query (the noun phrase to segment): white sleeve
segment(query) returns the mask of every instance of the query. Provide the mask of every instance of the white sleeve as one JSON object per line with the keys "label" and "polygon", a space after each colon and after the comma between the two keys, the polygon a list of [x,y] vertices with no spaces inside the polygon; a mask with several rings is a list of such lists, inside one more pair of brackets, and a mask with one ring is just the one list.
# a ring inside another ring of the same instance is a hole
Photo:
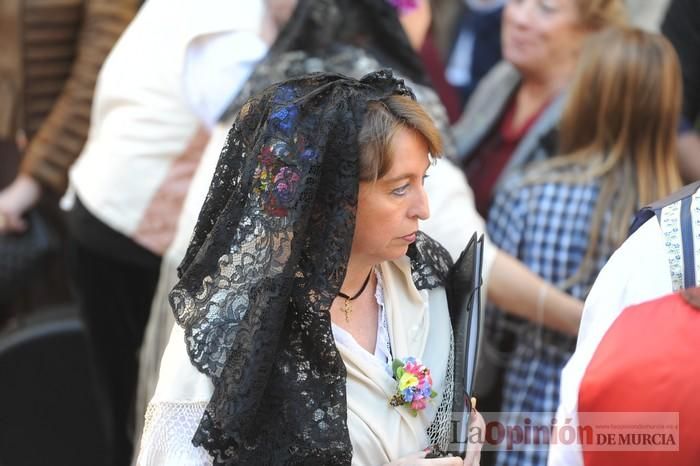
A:
{"label": "white sleeve", "polygon": [[203,35],[196,38],[188,45],[183,74],[185,94],[194,111],[209,128],[213,127],[223,112],[235,97],[252,72],[257,62],[264,57],[269,48],[257,32],[248,30],[236,30]]}
{"label": "white sleeve", "polygon": [[[560,390],[560,402],[557,413],[557,425],[567,425],[578,426],[578,398],[581,381],[590,362],[600,342],[609,328],[625,308],[666,295],[672,291],[672,285],[662,232],[657,220],[653,218],[648,221],[617,250],[600,272],[586,300],[579,330],[576,350],[562,371]],[[557,442],[550,445],[548,462],[549,466],[563,466],[584,465],[580,445]]]}
{"label": "white sleeve", "polygon": [[[430,216],[427,220],[420,222],[420,229],[444,246],[448,251],[455,261],[467,245],[473,233],[484,234],[484,258],[482,276],[487,280],[497,250],[486,234],[485,223],[476,210],[473,193],[462,171],[449,160],[444,158],[438,160],[428,171],[428,177],[425,182],[425,189],[429,198]],[[487,289],[485,283],[483,289]]]}
{"label": "white sleeve", "polygon": [[144,430],[142,435],[137,463],[138,466],[190,465],[196,466],[212,464],[212,459],[202,447],[195,447],[191,441],[213,392],[213,386],[209,378],[195,369],[190,362],[184,343],[184,332],[179,326],[175,325],[163,357],[156,392],[147,409]]}
{"label": "white sleeve", "polygon": [[208,402],[151,402],[146,410],[145,425],[138,458],[137,466],[155,466],[178,465],[207,466],[212,464],[212,459],[204,448],[192,446],[191,440],[198,426]]}

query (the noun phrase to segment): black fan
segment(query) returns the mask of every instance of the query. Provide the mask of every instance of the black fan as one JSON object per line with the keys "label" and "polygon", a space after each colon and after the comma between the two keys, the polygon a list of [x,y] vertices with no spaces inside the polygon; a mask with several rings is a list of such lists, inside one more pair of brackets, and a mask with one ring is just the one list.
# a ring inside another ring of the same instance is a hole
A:
{"label": "black fan", "polygon": [[453,412],[458,413],[462,420],[457,424],[462,432],[455,432],[453,436],[461,447],[457,453],[464,453],[466,435],[471,409],[470,399],[473,393],[475,373],[478,357],[482,318],[481,298],[483,245],[483,235],[479,237],[474,233],[467,246],[451,269],[447,281],[447,296],[454,337],[454,361],[455,365],[454,382]]}

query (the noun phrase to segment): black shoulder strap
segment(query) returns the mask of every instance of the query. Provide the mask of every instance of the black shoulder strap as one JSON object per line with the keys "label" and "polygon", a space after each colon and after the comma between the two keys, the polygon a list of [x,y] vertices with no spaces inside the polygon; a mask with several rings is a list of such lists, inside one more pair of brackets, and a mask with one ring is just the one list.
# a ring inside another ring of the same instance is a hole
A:
{"label": "black shoulder strap", "polygon": [[689,199],[700,187],[700,181],[684,186],[684,187],[665,198],[642,208],[638,211],[632,224],[629,231],[629,236],[637,230],[647,221],[655,215],[660,222],[661,210],[665,207],[675,203],[681,201],[685,198]]}
{"label": "black shoulder strap", "polygon": [[630,229],[630,235],[638,229],[651,218],[655,216],[661,225],[663,231],[664,225],[661,221],[662,210],[674,204],[680,203],[680,230],[683,254],[683,288],[690,288],[696,286],[695,268],[695,249],[693,236],[692,215],[692,196],[697,192],[700,187],[700,180],[684,187],[678,191],[663,199],[655,202],[643,208],[637,213]]}

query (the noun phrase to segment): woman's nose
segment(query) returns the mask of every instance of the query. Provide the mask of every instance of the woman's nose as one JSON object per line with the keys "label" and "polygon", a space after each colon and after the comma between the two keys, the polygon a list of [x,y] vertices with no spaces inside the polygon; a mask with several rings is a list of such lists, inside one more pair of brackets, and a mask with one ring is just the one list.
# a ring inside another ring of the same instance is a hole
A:
{"label": "woman's nose", "polygon": [[416,217],[421,220],[426,220],[430,215],[429,200],[426,191],[422,185],[417,191],[411,207],[410,217]]}

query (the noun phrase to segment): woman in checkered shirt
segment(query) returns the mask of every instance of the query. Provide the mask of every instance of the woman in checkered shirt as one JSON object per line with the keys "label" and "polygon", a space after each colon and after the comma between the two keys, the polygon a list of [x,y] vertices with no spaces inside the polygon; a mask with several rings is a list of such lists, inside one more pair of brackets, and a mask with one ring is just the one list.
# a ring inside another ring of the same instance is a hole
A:
{"label": "woman in checkered shirt", "polygon": [[[488,230],[494,243],[506,252],[515,256],[543,278],[576,298],[584,299],[599,271],[615,249],[622,243],[637,209],[676,190],[681,185],[676,158],[676,131],[680,109],[681,87],[677,58],[670,44],[661,36],[630,28],[614,28],[591,38],[582,55],[560,126],[560,155],[530,167],[519,180],[509,184],[496,195],[489,217]],[[497,340],[509,331],[514,334],[514,346],[507,362],[503,391],[502,418],[508,425],[526,425],[529,417],[532,426],[549,426],[558,403],[560,372],[573,351],[575,338],[544,327],[540,322],[507,317],[494,307],[487,312],[487,331],[491,339]],[[499,450],[496,463],[500,465],[546,464],[549,438],[534,435],[528,445],[514,445],[511,451]],[[547,297],[543,287],[535,314],[540,316]]]}

